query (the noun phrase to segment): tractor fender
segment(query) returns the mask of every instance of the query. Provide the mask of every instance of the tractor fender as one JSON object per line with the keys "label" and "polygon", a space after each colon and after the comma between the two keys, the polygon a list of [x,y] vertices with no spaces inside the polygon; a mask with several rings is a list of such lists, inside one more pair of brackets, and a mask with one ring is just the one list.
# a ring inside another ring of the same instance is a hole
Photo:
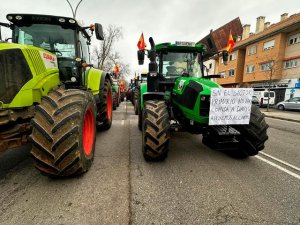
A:
{"label": "tractor fender", "polygon": [[87,78],[87,88],[91,90],[91,91],[94,96],[97,103],[100,101],[100,96],[103,92],[104,87],[105,79],[109,79],[112,84],[112,80],[110,74],[106,72],[100,70],[98,69],[92,68],[88,71]]}
{"label": "tractor fender", "polygon": [[100,87],[100,91],[102,91],[104,87],[104,84],[106,79],[110,80],[111,85],[113,82],[110,74],[106,72],[103,72],[103,75],[101,77]]}
{"label": "tractor fender", "polygon": [[[146,101],[149,100],[164,100],[164,97],[165,93],[163,92],[147,92],[142,95],[144,97],[142,98],[144,103]],[[143,105],[141,105],[142,110],[143,109]]]}

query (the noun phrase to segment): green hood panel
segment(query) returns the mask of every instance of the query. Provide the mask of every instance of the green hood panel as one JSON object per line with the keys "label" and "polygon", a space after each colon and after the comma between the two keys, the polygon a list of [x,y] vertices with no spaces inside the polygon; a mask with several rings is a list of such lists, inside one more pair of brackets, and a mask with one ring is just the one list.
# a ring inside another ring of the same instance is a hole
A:
{"label": "green hood panel", "polygon": [[[174,86],[172,94],[172,103],[179,107],[185,117],[196,122],[203,123],[208,123],[208,113],[203,113],[210,109],[209,108],[209,97],[211,94],[211,88],[221,88],[218,84],[210,80],[203,78],[183,77],[177,79]],[[201,101],[201,96],[205,96],[205,101]],[[202,110],[204,112],[199,112]]]}

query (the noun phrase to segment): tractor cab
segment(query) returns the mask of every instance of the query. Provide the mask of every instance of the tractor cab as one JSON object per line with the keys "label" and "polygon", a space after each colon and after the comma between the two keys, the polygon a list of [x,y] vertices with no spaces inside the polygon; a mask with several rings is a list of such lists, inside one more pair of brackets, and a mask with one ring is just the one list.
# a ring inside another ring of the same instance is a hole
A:
{"label": "tractor cab", "polygon": [[12,30],[12,42],[24,45],[32,45],[46,50],[54,54],[47,54],[43,53],[42,58],[55,64],[57,60],[61,80],[64,84],[73,87],[85,86],[85,81],[82,76],[84,73],[85,69],[90,63],[89,44],[90,46],[91,37],[90,32],[96,32],[96,36],[98,40],[103,40],[103,35],[102,26],[99,24],[92,25],[87,27],[81,27],[74,18],[61,17],[46,15],[22,14],[8,14],[7,19],[11,22],[10,26]]}
{"label": "tractor cab", "polygon": [[165,80],[173,80],[179,77],[202,77],[202,67],[200,63],[201,61],[197,55],[202,53],[204,49],[204,46],[200,44],[196,46],[194,43],[186,42],[176,42],[175,44],[167,43],[156,45],[155,48],[158,55],[158,63],[159,73],[163,76]]}

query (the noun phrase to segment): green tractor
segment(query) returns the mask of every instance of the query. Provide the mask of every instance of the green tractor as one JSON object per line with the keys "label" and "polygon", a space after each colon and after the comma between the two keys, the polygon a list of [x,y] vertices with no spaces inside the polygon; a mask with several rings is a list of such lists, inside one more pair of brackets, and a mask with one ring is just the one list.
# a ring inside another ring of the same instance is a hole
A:
{"label": "green tractor", "polygon": [[29,138],[32,143],[31,153],[36,162],[36,168],[45,175],[62,177],[77,175],[87,171],[91,166],[94,156],[96,136],[96,131],[110,129],[112,122],[112,91],[110,74],[95,68],[90,64],[89,46],[94,31],[98,40],[103,40],[103,32],[101,24],[97,24],[86,27],[81,26],[72,18],[45,15],[23,14],[8,14],[6,18],[11,23],[0,23],[0,25],[10,28],[12,32],[12,43],[0,42],[0,148],[2,152],[6,150],[26,143]]}
{"label": "green tractor", "polygon": [[139,100],[141,84],[143,83],[147,83],[147,77],[148,73],[147,72],[143,72],[142,74],[141,72],[141,76],[138,76],[136,80],[136,88],[135,88],[133,100],[134,108],[135,115],[138,115],[139,113],[139,108],[140,108],[139,104]]}
{"label": "green tractor", "polygon": [[[216,53],[210,53],[206,51],[206,47],[202,44],[193,44],[185,42],[179,42],[175,44],[167,43],[155,45],[153,39],[150,37],[151,50],[139,50],[138,55],[139,65],[143,64],[146,51],[150,61],[147,82],[140,85],[138,126],[142,133],[142,149],[143,155],[146,161],[156,161],[163,160],[167,157],[171,131],[185,131],[194,134],[203,134],[202,143],[212,148],[218,150],[224,151],[235,157],[242,158],[255,155],[264,148],[264,143],[268,139],[267,132],[268,126],[265,121],[264,116],[257,107],[250,105],[249,109],[251,110],[250,121],[248,125],[209,125],[210,99],[213,88],[222,88],[218,84],[212,81],[211,78],[221,77],[217,75],[204,76],[205,67],[203,62]],[[221,53],[225,64],[228,59],[228,52],[224,51]]]}

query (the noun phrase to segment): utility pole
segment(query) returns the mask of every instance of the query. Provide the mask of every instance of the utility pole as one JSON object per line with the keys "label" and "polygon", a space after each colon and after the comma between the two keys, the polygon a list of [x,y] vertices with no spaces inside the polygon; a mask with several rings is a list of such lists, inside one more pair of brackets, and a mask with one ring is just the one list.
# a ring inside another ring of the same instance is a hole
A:
{"label": "utility pole", "polygon": [[78,8],[80,4],[83,0],[80,0],[77,5],[75,9],[75,12],[72,6],[69,1],[70,0],[66,0],[70,7],[72,11],[73,17],[75,20],[76,18],[76,13]]}

